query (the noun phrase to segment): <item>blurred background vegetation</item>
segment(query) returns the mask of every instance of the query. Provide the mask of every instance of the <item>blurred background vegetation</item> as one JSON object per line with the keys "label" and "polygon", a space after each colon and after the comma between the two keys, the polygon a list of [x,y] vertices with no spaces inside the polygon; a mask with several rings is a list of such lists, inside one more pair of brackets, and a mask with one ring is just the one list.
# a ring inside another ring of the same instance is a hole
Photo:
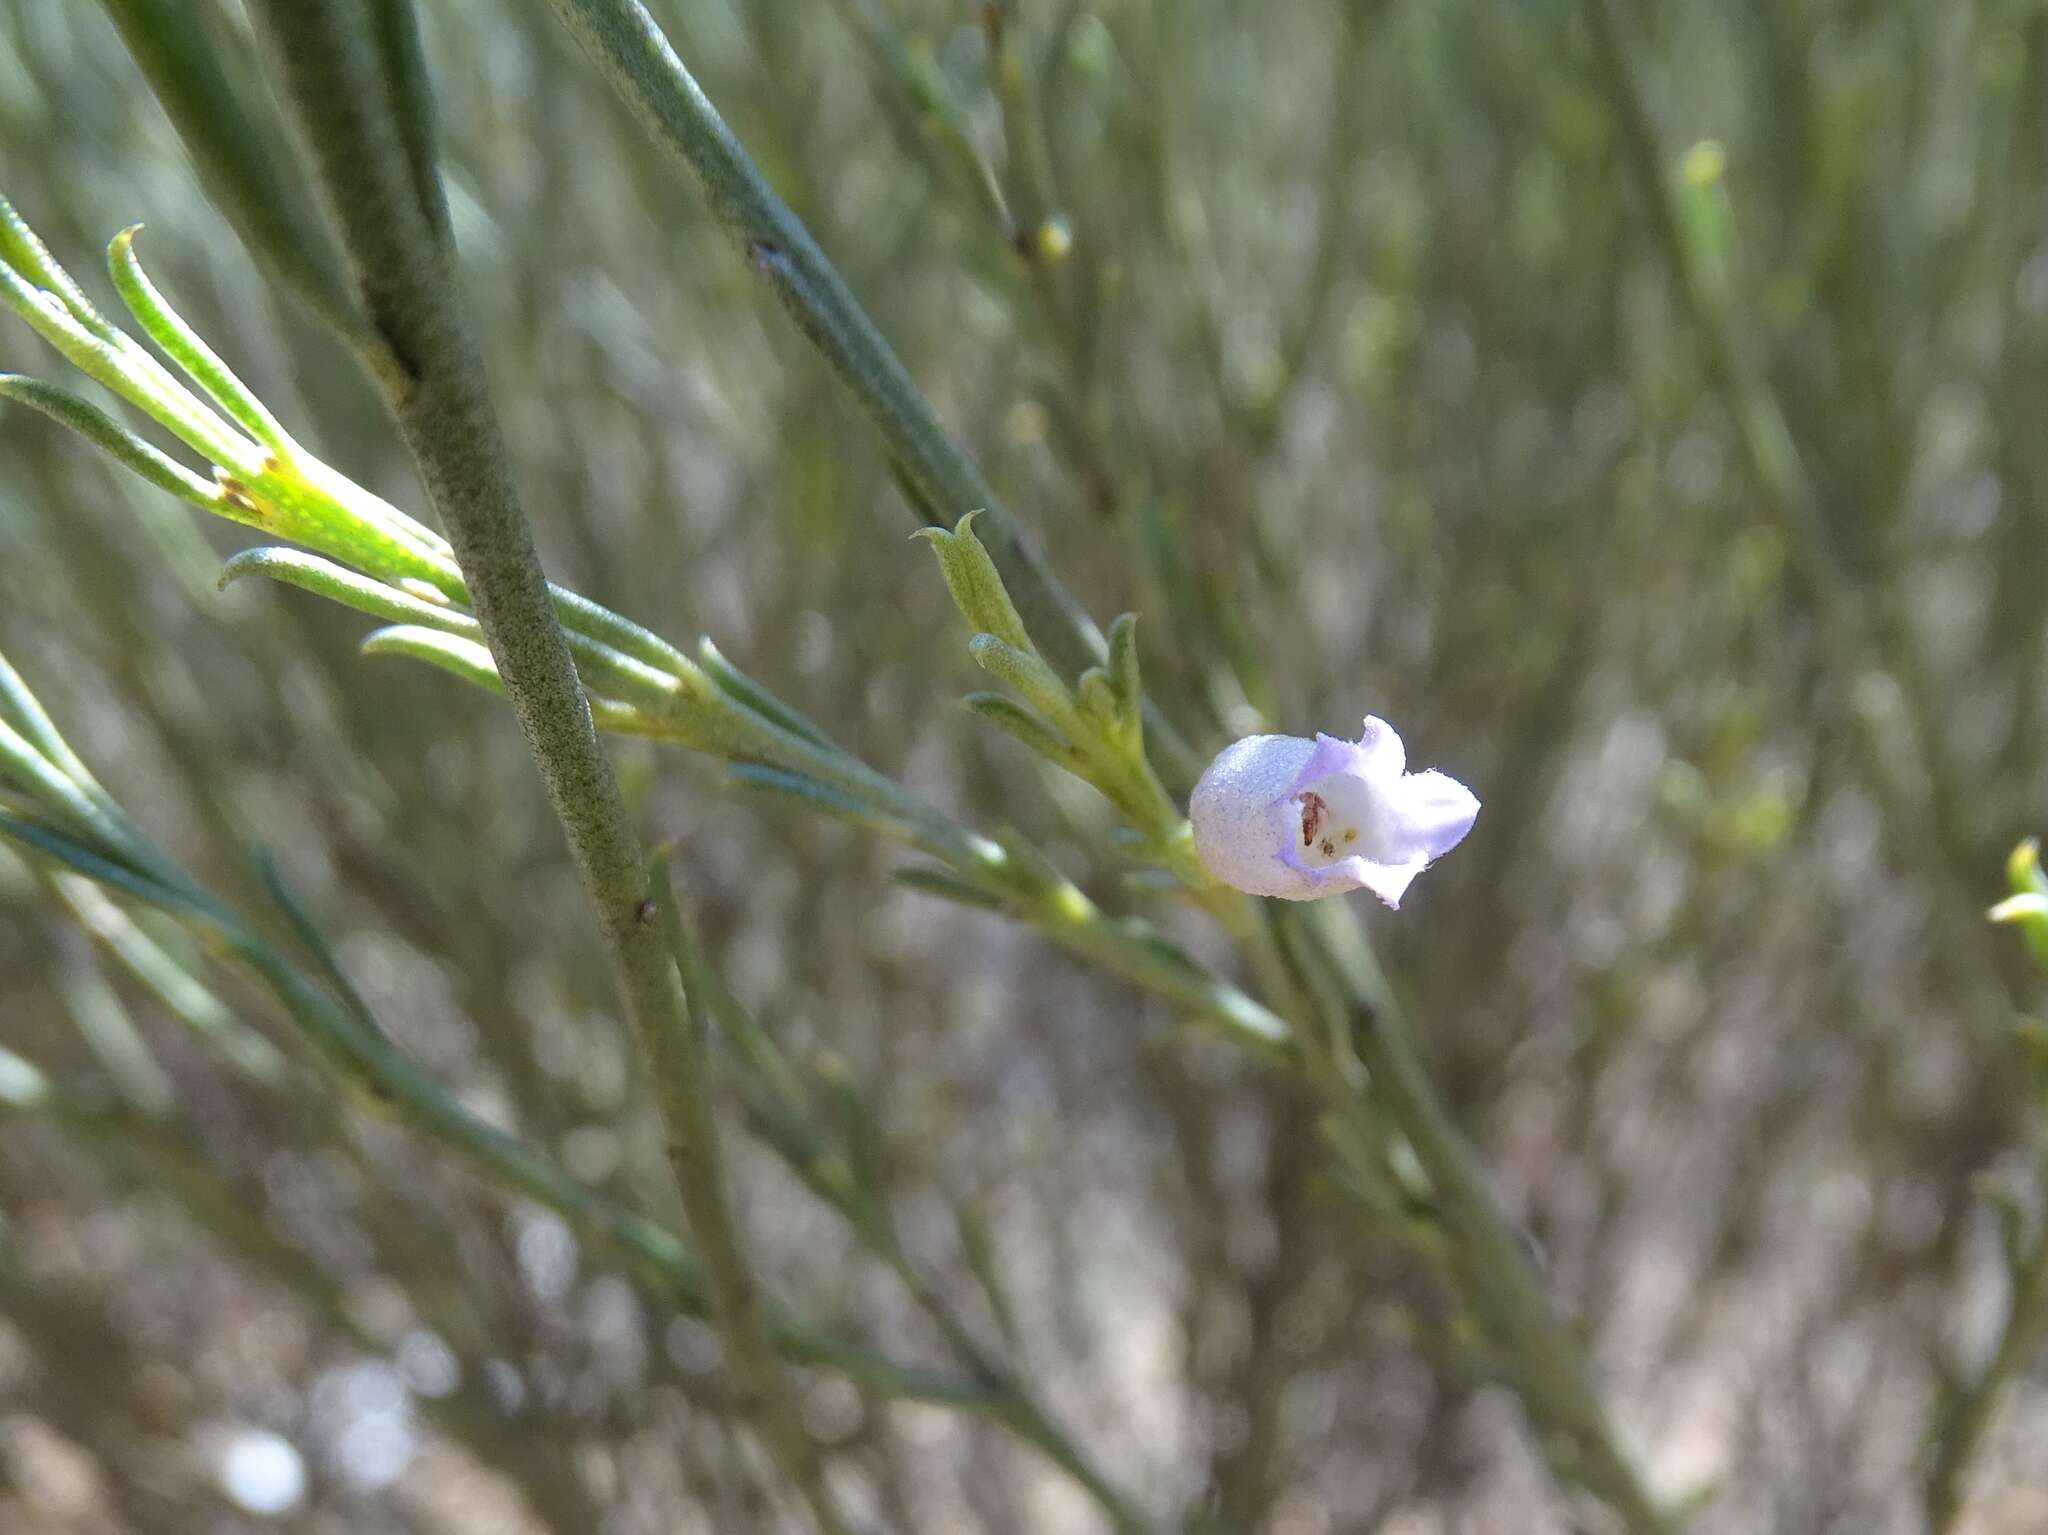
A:
{"label": "blurred background vegetation", "polygon": [[[2040,997],[2020,946],[1983,922],[2007,848],[2048,819],[2042,536],[2048,531],[2048,10],[2032,0],[1439,5],[1399,0],[657,2],[675,46],[1091,612],[1139,611],[1149,686],[1202,752],[1259,728],[1344,731],[1376,712],[1486,802],[1470,842],[1370,928],[1457,1117],[1479,1144],[1653,1481],[1706,1531],[1909,1531],[1948,1524],[1931,1468],[1994,1356],[2012,1383],[1971,1448],[1961,1530],[2048,1526],[2048,1395],[2010,1318],[2039,1270],[2040,1140],[2021,1022]],[[101,1137],[26,1120],[0,1131],[0,1528],[16,1532],[774,1529],[761,1461],[732,1434],[713,1341],[659,1310],[549,1212],[515,1203],[375,1119],[306,1117],[245,1087],[90,935],[126,920],[0,853],[0,1040],[127,1116]],[[1396,1248],[1330,1213],[1309,1118],[1283,1086],[1020,929],[891,883],[896,855],[848,829],[721,792],[696,758],[614,744],[649,838],[672,839],[709,952],[774,1037],[857,1096],[917,1261],[992,1321],[1091,1449],[1152,1507],[1229,1531],[1549,1532],[1595,1516],[1554,1490],[1514,1400],[1473,1367],[1457,1307]],[[958,624],[869,427],[539,0],[421,3],[462,273],[526,502],[554,577],[677,639],[698,632],[879,766],[981,820],[1022,825],[1106,906],[1144,908],[1103,855],[1108,813],[957,708],[973,677]],[[659,1139],[588,912],[508,711],[432,672],[356,656],[361,619],[287,590],[213,589],[236,534],[123,475],[27,411],[0,413],[0,643],[123,803],[215,888],[265,904],[246,851],[267,847],[399,1044],[474,1107],[628,1203],[667,1212]],[[141,220],[156,279],[298,436],[335,466],[423,516],[402,450],[364,376],[236,240],[101,6],[0,2],[4,191],[87,285],[108,235]],[[974,1420],[805,1375],[803,1407],[854,1507],[901,1531],[1084,1531],[1106,1527],[1060,1473]],[[769,1154],[733,1136],[740,1209],[769,1287],[804,1311],[911,1359],[935,1354],[931,1327]],[[259,78],[238,5],[194,0],[252,89]],[[5,366],[47,372],[42,345],[10,323]],[[225,987],[211,1003],[268,1028],[259,998]]]}

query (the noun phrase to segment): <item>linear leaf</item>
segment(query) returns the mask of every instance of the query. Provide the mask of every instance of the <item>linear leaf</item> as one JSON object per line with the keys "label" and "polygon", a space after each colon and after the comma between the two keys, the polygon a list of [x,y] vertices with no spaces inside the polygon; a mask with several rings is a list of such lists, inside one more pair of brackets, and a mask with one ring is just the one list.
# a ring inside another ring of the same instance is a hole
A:
{"label": "linear leaf", "polygon": [[305,590],[361,612],[398,624],[421,626],[480,641],[481,629],[474,617],[459,609],[442,605],[355,572],[319,556],[289,548],[266,546],[241,551],[224,564],[217,584],[223,589],[245,576],[259,575]]}
{"label": "linear leaf", "polygon": [[699,663],[706,675],[726,694],[790,732],[826,750],[840,750],[821,728],[728,662],[709,638],[699,640]]}
{"label": "linear leaf", "polygon": [[25,404],[83,436],[120,463],[159,488],[218,515],[238,517],[215,483],[176,461],[122,425],[87,400],[57,386],[22,375],[0,374],[0,396]]}
{"label": "linear leaf", "polygon": [[1073,746],[1030,710],[1003,694],[987,691],[977,691],[962,698],[963,705],[978,717],[1015,738],[1042,757],[1071,769],[1075,754]]}
{"label": "linear leaf", "polygon": [[109,273],[125,304],[146,333],[245,430],[280,456],[291,457],[296,446],[269,410],[249,391],[216,353],[172,307],[146,275],[134,251],[134,238],[143,226],[137,224],[121,231],[108,246]]}
{"label": "linear leaf", "polygon": [[504,696],[504,688],[488,649],[481,643],[427,627],[407,624],[382,628],[365,637],[359,648],[364,655],[400,655],[434,666],[497,695]]}
{"label": "linear leaf", "polygon": [[984,887],[938,865],[912,865],[894,870],[892,876],[897,882],[913,889],[961,904],[987,910],[1001,910],[1005,906],[1002,898]]}

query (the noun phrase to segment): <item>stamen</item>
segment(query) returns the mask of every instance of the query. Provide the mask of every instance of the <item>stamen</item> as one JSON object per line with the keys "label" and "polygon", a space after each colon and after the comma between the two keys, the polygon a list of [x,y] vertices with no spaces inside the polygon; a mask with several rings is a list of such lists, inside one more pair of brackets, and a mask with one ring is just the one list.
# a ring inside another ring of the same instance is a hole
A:
{"label": "stamen", "polygon": [[[1326,803],[1320,795],[1312,791],[1301,795],[1302,816],[1301,823],[1303,848],[1313,846],[1323,819],[1327,812]],[[1323,850],[1327,853],[1329,849],[1326,842]]]}

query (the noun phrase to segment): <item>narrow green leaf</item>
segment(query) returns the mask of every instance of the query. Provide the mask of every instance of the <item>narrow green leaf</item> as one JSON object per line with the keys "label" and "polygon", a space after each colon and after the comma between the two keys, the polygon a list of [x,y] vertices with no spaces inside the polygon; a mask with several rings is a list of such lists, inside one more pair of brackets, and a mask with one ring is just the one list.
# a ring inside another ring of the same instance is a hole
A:
{"label": "narrow green leaf", "polygon": [[234,223],[252,252],[318,317],[367,360],[382,351],[348,291],[340,259],[304,179],[290,172],[291,138],[269,95],[247,72],[230,68],[241,61],[226,51],[230,36],[194,16],[186,0],[102,0],[155,98],[179,134],[211,199]]}
{"label": "narrow green leaf", "polygon": [[687,684],[695,680],[696,669],[685,654],[656,634],[591,600],[551,584],[550,593],[558,616],[574,645],[574,636],[583,636]]}
{"label": "narrow green leaf", "polygon": [[1005,1341],[1015,1351],[1021,1336],[1017,1311],[1000,1271],[1000,1261],[986,1209],[979,1199],[957,1206],[955,1213],[963,1257],[987,1300]]}
{"label": "narrow green leaf", "polygon": [[2032,890],[2010,896],[1992,907],[1987,914],[1992,922],[2012,923],[2018,928],[2037,964],[2048,969],[2048,896]]}
{"label": "narrow green leaf", "polygon": [[1156,899],[1187,894],[1187,886],[1171,871],[1154,868],[1141,868],[1126,871],[1120,876],[1119,883],[1126,891],[1139,898]]}
{"label": "narrow green leaf", "polygon": [[252,852],[252,860],[265,890],[285,917],[294,935],[313,958],[334,992],[369,1033],[381,1039],[385,1037],[380,1023],[340,963],[339,959],[311,914],[285,883],[274,857],[264,848]]}
{"label": "narrow green leaf", "polygon": [[56,293],[33,285],[11,266],[0,264],[0,299],[83,373],[156,419],[195,449],[216,463],[240,459],[247,446],[154,359],[116,330],[111,339],[84,325]]}
{"label": "narrow green leaf", "polygon": [[1727,157],[1723,144],[1711,139],[1694,143],[1681,155],[1672,179],[1675,203],[1680,213],[1679,232],[1692,249],[1696,269],[1705,290],[1717,305],[1729,301],[1734,240],[1733,221],[1725,180]]}
{"label": "narrow green leaf", "polygon": [[[145,1117],[158,1118],[168,1113],[175,1103],[175,1089],[120,997],[104,976],[89,946],[77,956],[78,962],[60,967],[55,988],[79,1035],[122,1101]],[[58,877],[78,881],[78,875]]]}
{"label": "narrow green leaf", "polygon": [[60,875],[60,889],[77,918],[166,1009],[215,1046],[237,1068],[253,1080],[272,1085],[282,1080],[287,1064],[284,1056],[260,1033],[246,1025],[189,967],[191,962],[177,958],[140,925],[129,911],[94,883]]}
{"label": "narrow green leaf", "polygon": [[[427,663],[502,697],[505,691],[487,647],[480,643],[455,634],[418,625],[402,624],[373,631],[358,647],[364,655],[401,655]],[[630,703],[592,693],[585,693],[594,721],[600,729],[635,735],[662,735],[667,727],[663,719]],[[569,644],[572,655],[587,657],[588,648],[603,649],[589,642]]]}
{"label": "narrow green leaf", "polygon": [[46,1074],[27,1060],[0,1045],[0,1107],[13,1112],[37,1112],[50,1102],[53,1094],[52,1084]]}
{"label": "narrow green leaf", "polygon": [[267,546],[247,549],[230,558],[223,566],[217,583],[222,590],[245,576],[260,575],[313,593],[360,612],[401,625],[416,625],[480,641],[481,629],[474,617],[459,609],[442,605],[357,573],[324,558],[295,549]]}
{"label": "narrow green leaf", "polygon": [[101,316],[69,273],[60,266],[11,203],[0,196],[0,261],[20,274],[29,283],[53,294],[80,326],[103,341],[114,343],[120,339],[119,331]]}
{"label": "narrow green leaf", "polygon": [[197,919],[214,930],[232,934],[237,927],[227,913],[196,889],[181,888],[58,831],[26,818],[0,811],[0,834],[31,850],[102,885],[119,890],[155,906]]}
{"label": "narrow green leaf", "polygon": [[1001,895],[940,866],[930,865],[913,865],[893,870],[893,878],[905,886],[967,906],[994,911],[1003,909],[1005,902]]}
{"label": "narrow green leaf", "polygon": [[986,691],[980,691],[964,696],[962,704],[980,718],[1011,735],[1037,754],[1065,768],[1072,769],[1075,756],[1074,747],[1028,709],[1003,694]]}
{"label": "narrow green leaf", "polygon": [[1175,975],[1200,998],[1208,1013],[1266,1049],[1284,1043],[1290,1038],[1287,1023],[1252,998],[1213,975],[1157,929],[1137,918],[1125,918],[1114,924],[1125,942],[1170,974]]}
{"label": "narrow green leaf", "polygon": [[1135,634],[1137,614],[1126,613],[1116,618],[1107,635],[1108,673],[1127,738],[1132,744],[1141,739],[1143,699],[1139,657]]}
{"label": "narrow green leaf", "polygon": [[847,1180],[856,1197],[872,1201],[884,1198],[887,1185],[882,1133],[871,1108],[844,1060],[833,1052],[820,1052],[814,1060],[814,1068],[841,1125],[847,1150]]}
{"label": "narrow green leaf", "polygon": [[2038,840],[2028,837],[2015,847],[2008,859],[2006,870],[2010,888],[2016,893],[2029,893],[2048,896],[2048,874],[2044,874],[2040,858]]}
{"label": "narrow green leaf", "polygon": [[241,520],[215,483],[176,461],[122,425],[88,401],[57,386],[22,375],[0,374],[0,396],[25,404],[83,436],[120,463],[159,488],[215,514]]}
{"label": "narrow green leaf", "polygon": [[45,815],[55,818],[74,834],[112,850],[122,841],[118,829],[106,807],[81,783],[68,776],[27,737],[6,720],[0,718],[0,785],[10,785],[34,803]]}
{"label": "narrow green leaf", "polygon": [[804,1089],[776,1043],[730,992],[682,916],[669,871],[670,847],[658,847],[648,858],[648,887],[679,977],[692,1026],[704,1033],[708,1041],[724,1045],[720,1058],[737,1069],[736,1080],[760,1128],[802,1176],[815,1164],[824,1149],[810,1119]]}
{"label": "narrow green leaf", "polygon": [[431,628],[407,624],[378,629],[365,638],[359,648],[364,655],[400,655],[435,666],[502,698],[504,688],[488,650],[480,643]]}
{"label": "narrow green leaf", "polygon": [[1005,875],[1017,888],[1039,898],[1053,900],[1063,919],[1081,920],[1096,913],[1086,897],[1044,853],[1013,827],[1003,826],[997,830],[996,841],[1006,854]]}
{"label": "narrow green leaf", "polygon": [[976,630],[989,633],[1006,644],[1035,657],[1036,650],[990,555],[975,534],[972,524],[980,512],[969,512],[961,518],[952,534],[939,527],[920,529],[914,535],[931,545],[939,561],[942,575],[957,608]]}
{"label": "narrow green leaf", "polygon": [[[246,573],[270,576],[408,629],[417,627],[441,631],[482,648],[482,629],[471,614],[359,574],[319,557],[288,549],[263,548],[245,551],[226,562],[219,583],[223,587]],[[685,687],[681,680],[580,632],[564,629],[564,638],[601,726],[637,734],[659,733],[662,718]],[[373,648],[366,639],[364,653],[379,653],[390,647],[382,640]],[[433,662],[467,676],[467,670],[448,661]]]}
{"label": "narrow green leaf", "polygon": [[293,457],[297,447],[272,414],[242,383],[211,348],[172,307],[146,275],[134,251],[134,238],[142,226],[136,224],[120,232],[109,245],[108,268],[118,292],[138,323],[157,345],[212,397],[233,420],[280,457]]}
{"label": "narrow green leaf", "polygon": [[836,752],[841,749],[815,724],[728,662],[709,638],[699,640],[698,659],[703,671],[722,692],[787,731],[827,750]]}
{"label": "narrow green leaf", "polygon": [[11,721],[40,755],[66,777],[90,790],[98,790],[97,781],[83,762],[70,747],[25,681],[4,655],[0,653],[0,720]]}
{"label": "narrow green leaf", "polygon": [[724,776],[727,784],[792,800],[816,812],[857,824],[893,839],[921,842],[915,830],[884,804],[860,798],[840,786],[826,784],[793,772],[759,764],[743,763],[732,766]]}
{"label": "narrow green leaf", "polygon": [[1107,673],[1101,667],[1089,667],[1077,680],[1076,692],[1084,714],[1096,723],[1102,733],[1113,738],[1121,732],[1121,716],[1118,698]]}
{"label": "narrow green leaf", "polygon": [[1019,692],[1055,725],[1063,724],[1073,713],[1074,706],[1068,690],[1055,673],[1035,653],[1018,649],[991,633],[976,634],[969,644],[969,653],[980,667]]}

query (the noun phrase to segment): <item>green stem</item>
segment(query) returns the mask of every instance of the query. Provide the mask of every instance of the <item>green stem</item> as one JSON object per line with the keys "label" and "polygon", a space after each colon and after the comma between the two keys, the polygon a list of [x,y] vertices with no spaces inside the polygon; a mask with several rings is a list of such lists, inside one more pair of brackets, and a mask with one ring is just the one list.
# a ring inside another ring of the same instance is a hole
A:
{"label": "green stem", "polygon": [[[985,510],[979,529],[1031,631],[1068,676],[1104,660],[1103,637],[1079,604],[1060,584],[1008,514],[972,457],[952,439],[896,354],[795,214],[777,196],[638,0],[550,0],[551,5],[649,133],[683,160],[701,184],[713,211],[747,261],[857,397],[934,522],[949,526],[968,510]],[[1147,713],[1146,734],[1169,784],[1183,790],[1201,766],[1180,736],[1153,708]]]}
{"label": "green stem", "polygon": [[250,8],[269,42],[288,107],[300,127],[369,323],[397,360],[400,376],[385,379],[387,399],[448,534],[487,644],[596,910],[632,1027],[650,1064],[673,1173],[698,1241],[722,1256],[712,1304],[737,1379],[760,1416],[769,1444],[828,1535],[842,1528],[763,1323],[724,1203],[706,1091],[670,953],[655,920],[639,842],[593,721],[512,479],[479,355],[461,315],[439,183],[432,173],[432,130],[409,9],[390,0],[260,0]]}

